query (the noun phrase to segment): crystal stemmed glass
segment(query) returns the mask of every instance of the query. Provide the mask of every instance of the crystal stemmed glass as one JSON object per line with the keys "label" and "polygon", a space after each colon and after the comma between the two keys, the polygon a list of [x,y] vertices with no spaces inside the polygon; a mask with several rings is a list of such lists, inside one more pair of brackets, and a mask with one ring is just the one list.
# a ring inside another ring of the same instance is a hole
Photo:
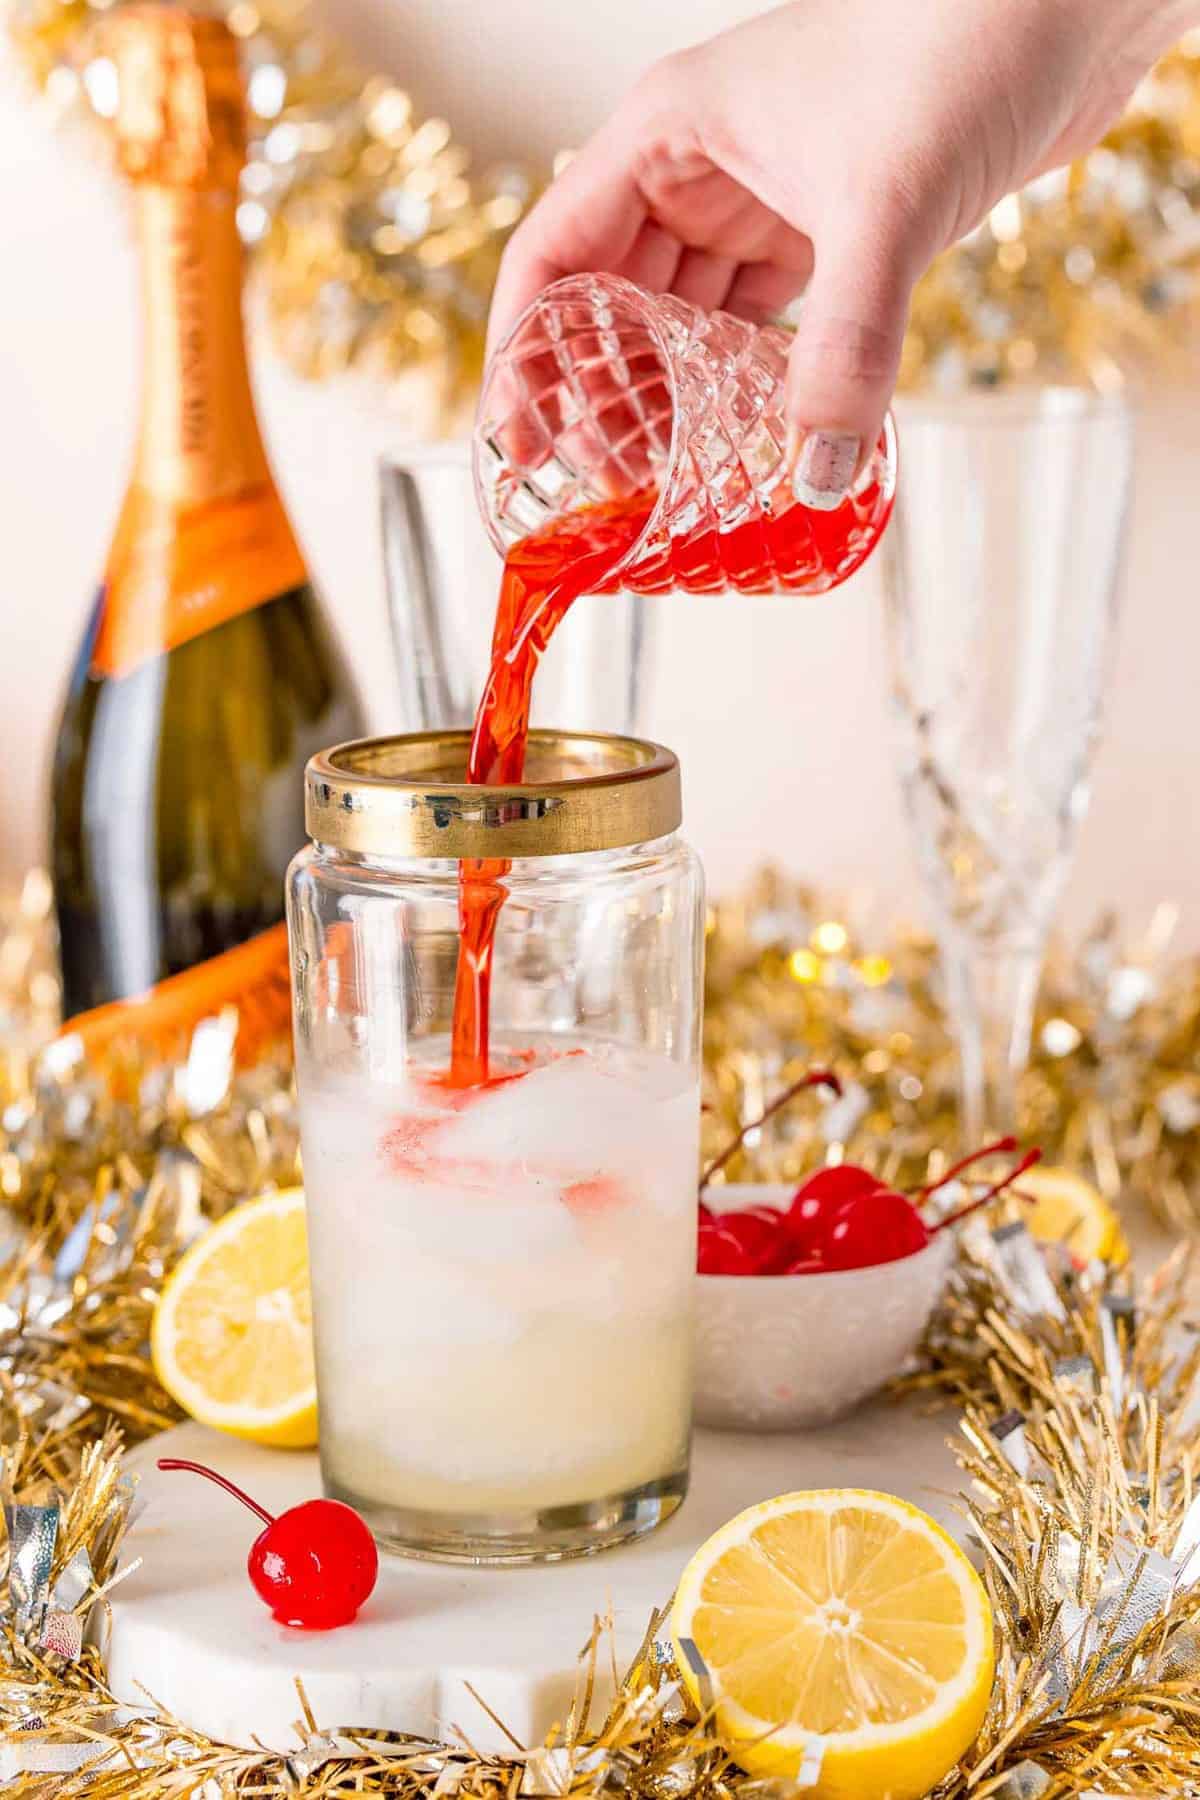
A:
{"label": "crystal stemmed glass", "polygon": [[934,911],[950,1021],[959,1045],[963,1135],[971,1144],[1016,1127],[1016,1085],[1028,1059],[1034,1005],[1046,939],[1088,799],[1090,762],[1098,734],[1111,653],[1130,484],[1131,436],[1129,411],[1120,397],[1055,388],[910,401],[899,409],[901,468],[895,516],[883,548],[892,687],[902,784],[920,867]]}

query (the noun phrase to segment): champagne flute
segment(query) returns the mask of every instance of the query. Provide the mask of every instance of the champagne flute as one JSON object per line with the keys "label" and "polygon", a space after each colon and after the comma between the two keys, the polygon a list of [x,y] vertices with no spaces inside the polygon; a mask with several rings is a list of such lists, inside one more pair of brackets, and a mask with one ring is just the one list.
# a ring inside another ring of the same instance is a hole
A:
{"label": "champagne flute", "polygon": [[1123,399],[1076,389],[1045,389],[908,401],[899,411],[902,468],[895,517],[883,548],[891,679],[903,790],[919,863],[935,917],[950,1023],[960,1051],[961,1129],[969,1144],[1016,1128],[1017,1084],[1028,1060],[1035,1001],[1047,936],[1089,798],[1089,774],[1110,664],[1130,485],[1132,428]]}

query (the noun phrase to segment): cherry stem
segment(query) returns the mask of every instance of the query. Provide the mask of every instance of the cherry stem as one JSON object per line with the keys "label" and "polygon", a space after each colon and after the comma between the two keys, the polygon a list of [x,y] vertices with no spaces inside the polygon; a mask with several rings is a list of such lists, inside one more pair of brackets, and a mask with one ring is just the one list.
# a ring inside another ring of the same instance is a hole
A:
{"label": "cherry stem", "polygon": [[275,1523],[274,1517],[227,1478],[206,1466],[186,1459],[158,1458],[157,1467],[164,1471],[182,1470],[204,1476],[239,1500],[267,1525]]}
{"label": "cherry stem", "polygon": [[1017,1140],[1011,1136],[1006,1136],[973,1152],[953,1165],[936,1181],[925,1185],[914,1190],[918,1205],[955,1179],[964,1171],[984,1158],[997,1154],[1014,1152],[1017,1148]]}
{"label": "cherry stem", "polygon": [[759,1117],[745,1124],[727,1147],[701,1174],[699,1185],[702,1191],[713,1177],[735,1154],[750,1133],[758,1129],[802,1091],[815,1086],[829,1087],[837,1097],[841,1097],[843,1091],[840,1079],[830,1070],[815,1070],[808,1073],[786,1089],[769,1104]]}
{"label": "cherry stem", "polygon": [[1042,1153],[1040,1148],[1034,1148],[1027,1152],[1012,1170],[989,1188],[986,1192],[930,1229],[930,1237],[950,1226],[957,1224],[995,1198],[1032,1167],[1041,1160]]}

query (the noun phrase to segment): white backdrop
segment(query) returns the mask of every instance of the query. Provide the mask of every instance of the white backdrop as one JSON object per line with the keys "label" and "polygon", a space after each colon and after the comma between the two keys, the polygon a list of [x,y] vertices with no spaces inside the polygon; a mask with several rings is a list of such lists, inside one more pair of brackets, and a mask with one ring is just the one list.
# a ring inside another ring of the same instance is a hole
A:
{"label": "white backdrop", "polygon": [[[0,202],[5,252],[0,297],[0,622],[0,877],[40,853],[47,740],[63,677],[81,627],[124,479],[134,404],[136,322],[123,216],[112,190],[80,148],[53,137],[0,69]],[[884,911],[912,914],[917,895],[889,758],[878,589],[871,567],[831,598],[818,601],[660,600],[660,657],[649,726],[683,757],[688,830],[720,892],[765,858],[877,897]],[[1073,924],[1114,903],[1138,920],[1164,895],[1185,904],[1183,940],[1200,943],[1200,865],[1190,827],[1200,802],[1195,493],[1200,467],[1200,399],[1176,393],[1143,418],[1123,636],[1104,746],[1067,910]],[[536,154],[577,139],[643,60],[750,7],[711,0],[613,0],[591,12],[528,0],[485,9],[474,0],[342,0],[342,14],[363,49],[387,61],[485,155]],[[255,368],[272,455],[313,566],[361,673],[379,727],[397,722],[383,614],[373,461],[379,448],[404,438],[404,414],[357,386],[306,387],[262,355]]]}

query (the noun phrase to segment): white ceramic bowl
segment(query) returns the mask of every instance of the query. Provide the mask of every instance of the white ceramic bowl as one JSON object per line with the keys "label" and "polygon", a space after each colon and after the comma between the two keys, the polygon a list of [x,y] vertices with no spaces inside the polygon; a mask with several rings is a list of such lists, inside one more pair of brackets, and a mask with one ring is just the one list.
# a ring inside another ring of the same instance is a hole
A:
{"label": "white ceramic bowl", "polygon": [[[953,1250],[948,1232],[912,1256],[863,1269],[778,1277],[697,1275],[695,1417],[699,1425],[749,1431],[782,1431],[820,1425],[842,1416],[897,1374],[916,1348],[943,1285]],[[750,1205],[787,1206],[793,1188],[729,1185],[706,1195],[715,1210],[734,1211]]]}

